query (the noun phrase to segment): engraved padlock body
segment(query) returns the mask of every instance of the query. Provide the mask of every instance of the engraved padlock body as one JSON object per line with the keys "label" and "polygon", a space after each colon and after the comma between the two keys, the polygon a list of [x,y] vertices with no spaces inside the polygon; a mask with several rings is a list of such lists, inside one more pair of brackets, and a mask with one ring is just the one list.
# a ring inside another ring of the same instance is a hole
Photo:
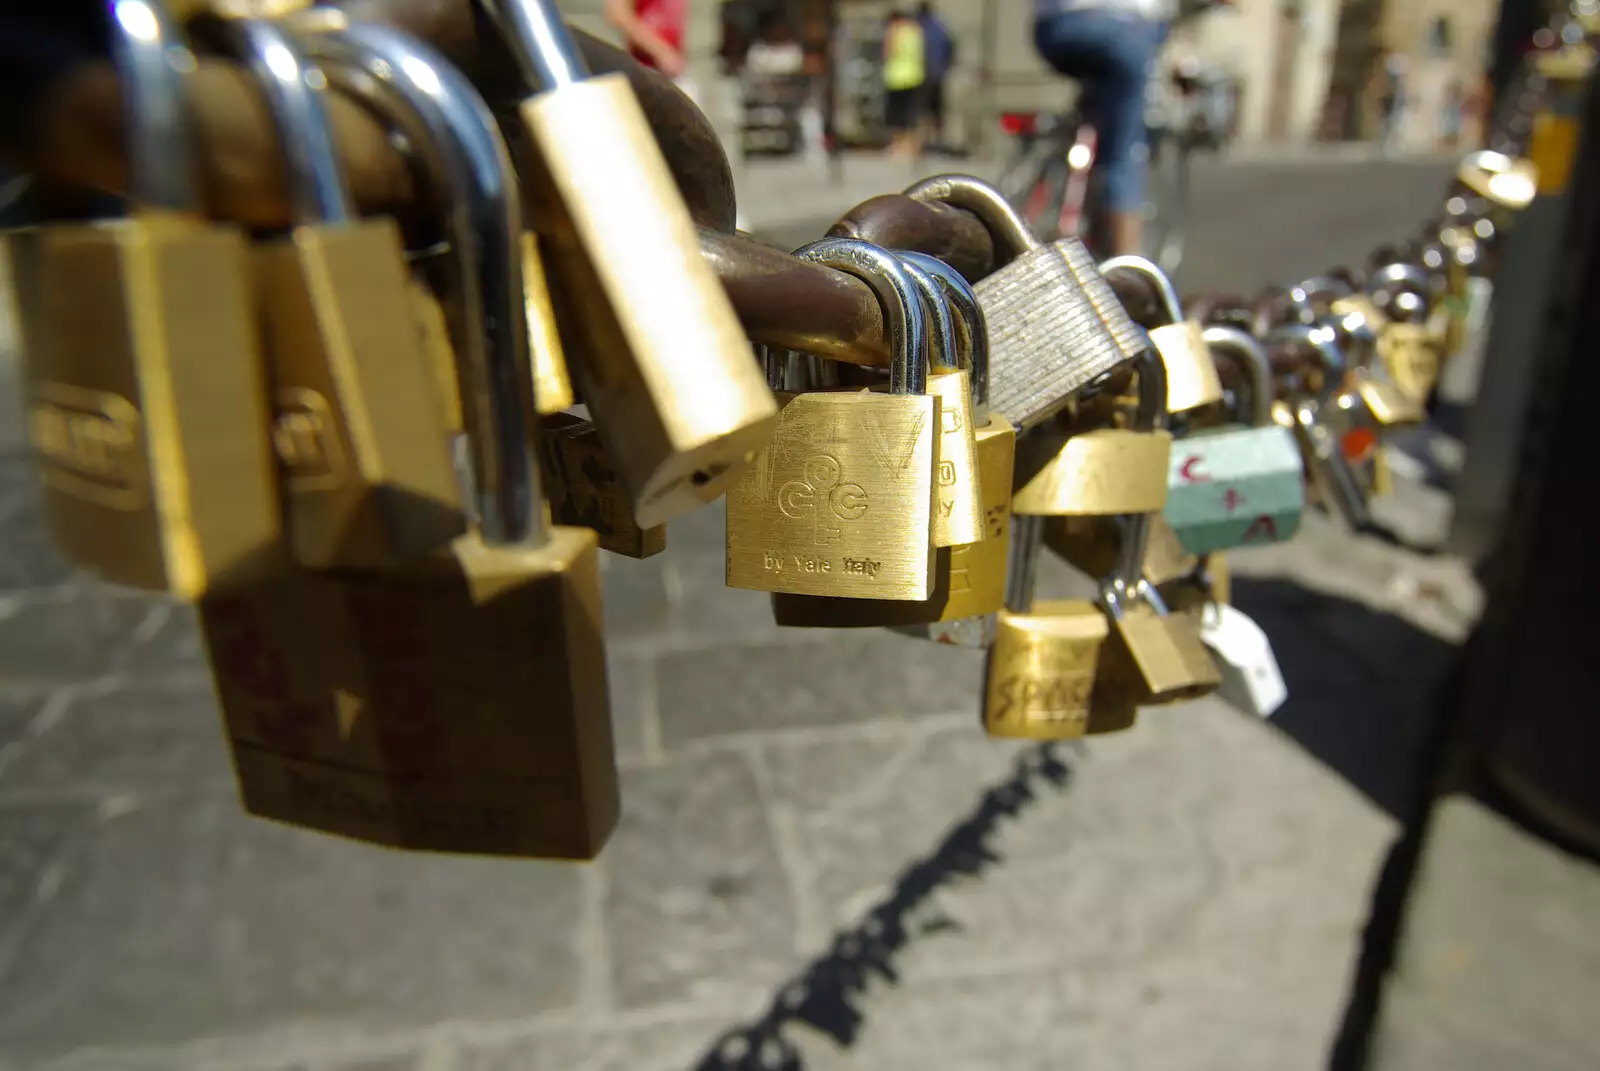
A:
{"label": "engraved padlock body", "polygon": [[1197,321],[1185,319],[1179,298],[1170,278],[1153,262],[1142,256],[1125,255],[1110,258],[1099,265],[1102,276],[1122,272],[1144,278],[1159,296],[1166,322],[1148,326],[1150,341],[1162,358],[1167,376],[1167,408],[1170,413],[1182,413],[1216,403],[1223,398],[1223,389],[1204,338],[1202,325]]}
{"label": "engraved padlock body", "polygon": [[794,255],[856,275],[873,287],[880,300],[895,359],[890,368],[889,392],[842,390],[781,394],[778,429],[727,495],[726,580],[729,587],[794,595],[921,602],[933,595],[935,554],[930,539],[938,455],[940,403],[926,391],[926,317],[918,292],[896,257],[879,247],[851,239],[827,239],[799,249]]}
{"label": "engraved padlock body", "polygon": [[399,230],[393,220],[354,218],[323,100],[326,82],[284,29],[263,19],[222,21],[230,49],[246,61],[265,97],[285,151],[294,224],[288,233],[253,245],[254,280],[277,412],[273,439],[282,470],[289,546],[295,562],[311,568],[385,568],[434,552],[464,531],[460,493],[434,360],[413,322],[395,312],[414,300]]}
{"label": "engraved padlock body", "polygon": [[1095,266],[1094,259],[1082,242],[1069,236],[1046,245],[1040,243],[998,189],[968,175],[940,175],[923,180],[904,191],[912,199],[952,205],[973,212],[983,222],[1008,260],[974,286],[989,325],[991,356],[989,403],[1025,430],[1043,423],[1062,409],[1075,393],[1136,354],[1147,343]]}
{"label": "engraved padlock body", "polygon": [[491,114],[462,76],[432,50],[387,25],[357,24],[301,41],[334,80],[349,87],[426,151],[431,176],[458,209],[449,217],[451,249],[477,303],[456,351],[472,472],[474,526],[439,553],[392,572],[296,570],[284,582],[228,591],[201,603],[201,619],[245,806],[254,814],[397,848],[567,859],[593,858],[618,819],[618,792],[608,707],[596,538],[588,529],[546,526],[529,441],[531,362],[515,271],[521,223],[511,165]]}
{"label": "engraved padlock body", "polygon": [[[986,413],[987,422],[978,434],[978,481],[983,493],[984,538],[971,544],[939,549],[935,556],[933,594],[923,602],[880,601],[774,594],[771,601],[775,620],[780,626],[841,628],[886,627],[917,638],[958,646],[988,647],[993,637],[992,615],[1004,606],[1010,530],[1010,491],[1016,433],[1002,415],[988,412],[984,397],[987,381],[987,332],[983,315],[970,286],[958,274],[933,258],[921,258],[916,263],[940,282],[953,311],[961,363],[971,370],[975,412]],[[780,377],[770,381],[780,390],[785,384]]]}
{"label": "engraved padlock body", "polygon": [[[1244,373],[1251,410],[1234,414],[1250,422],[1197,432],[1175,440],[1168,475],[1168,498],[1162,514],[1185,551],[1201,556],[1232,547],[1284,541],[1297,533],[1306,500],[1301,451],[1292,433],[1273,421],[1271,409],[1273,387],[1269,355],[1251,335],[1230,327],[1217,326],[1205,329],[1212,352],[1235,363]],[[1169,578],[1150,576],[1157,585]]]}
{"label": "engraved padlock body", "polygon": [[64,556],[111,582],[191,599],[214,587],[268,575],[282,568],[281,511],[270,433],[271,410],[251,297],[248,244],[240,228],[202,221],[183,79],[195,62],[161,4],[130,1],[119,5],[109,28],[129,132],[131,214],[127,218],[25,228],[6,235],[14,290],[28,431],[41,480],[43,509],[52,538]]}
{"label": "engraved padlock body", "polygon": [[623,73],[590,77],[570,34],[549,0],[494,0],[484,3],[532,94],[518,108],[524,137],[519,172],[531,216],[537,222],[563,341],[582,395],[631,494],[639,524],[655,526],[713,500],[738,481],[748,457],[767,444],[776,425],[776,404],[751,361],[744,332],[716,274],[700,255],[697,232],[631,87]]}
{"label": "engraved padlock body", "polygon": [[1139,406],[1134,418],[1136,429],[1098,428],[1064,437],[1036,434],[1018,444],[1016,488],[1012,504],[1013,513],[1049,516],[1075,516],[1159,512],[1165,504],[1172,437],[1167,428],[1165,365],[1154,349],[1145,349],[1139,363]]}
{"label": "engraved padlock body", "polygon": [[995,616],[993,640],[986,663],[982,718],[987,734],[998,737],[1043,740],[1073,739],[1087,734],[1101,667],[1101,653],[1109,632],[1107,615],[1098,604],[1084,600],[1034,601],[1033,592],[1044,517],[1018,516],[1012,526],[1012,568],[1008,583],[1007,606]]}

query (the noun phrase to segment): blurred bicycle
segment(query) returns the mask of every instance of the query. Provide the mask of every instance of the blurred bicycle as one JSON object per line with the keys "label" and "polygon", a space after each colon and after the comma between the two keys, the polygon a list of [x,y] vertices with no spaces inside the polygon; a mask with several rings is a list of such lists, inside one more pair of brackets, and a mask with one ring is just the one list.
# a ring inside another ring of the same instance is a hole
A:
{"label": "blurred bicycle", "polygon": [[[1063,113],[1007,112],[1001,115],[1002,131],[1016,139],[1016,149],[998,185],[1042,240],[1076,234],[1101,253],[1112,249],[1103,181],[1095,169],[1099,146],[1094,86],[1086,83],[1075,104]],[[1182,261],[1188,216],[1190,155],[1197,149],[1217,149],[1232,135],[1231,86],[1227,79],[1190,59],[1176,65],[1168,79],[1151,79],[1146,91],[1147,175],[1141,227],[1142,251],[1169,273]],[[1186,9],[1180,19],[1230,4],[1231,0],[1205,0]]]}

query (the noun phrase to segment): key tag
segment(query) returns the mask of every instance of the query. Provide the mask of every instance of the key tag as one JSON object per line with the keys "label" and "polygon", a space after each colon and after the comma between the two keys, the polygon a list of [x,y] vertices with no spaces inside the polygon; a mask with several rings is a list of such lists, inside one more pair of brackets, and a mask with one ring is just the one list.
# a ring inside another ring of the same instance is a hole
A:
{"label": "key tag", "polygon": [[1177,293],[1170,279],[1156,264],[1143,256],[1125,255],[1110,258],[1099,265],[1100,274],[1108,276],[1118,271],[1145,278],[1160,297],[1167,323],[1149,327],[1149,337],[1165,365],[1168,387],[1168,413],[1182,413],[1216,403],[1223,398],[1223,389],[1199,321],[1185,320]]}
{"label": "key tag", "polygon": [[1201,638],[1216,656],[1221,674],[1218,696],[1234,706],[1263,718],[1271,717],[1287,699],[1288,691],[1269,640],[1263,630],[1244,612],[1226,603],[1210,602],[1204,608],[1201,619]]}

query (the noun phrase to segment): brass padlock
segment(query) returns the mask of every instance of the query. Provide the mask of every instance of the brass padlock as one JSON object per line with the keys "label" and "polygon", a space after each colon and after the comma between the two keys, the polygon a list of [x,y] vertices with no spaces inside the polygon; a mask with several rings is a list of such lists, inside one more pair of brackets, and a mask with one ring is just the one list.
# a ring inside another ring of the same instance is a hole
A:
{"label": "brass padlock", "polygon": [[[1093,576],[1106,576],[1114,569],[1120,553],[1121,529],[1114,516],[1050,517],[1044,528],[1044,542],[1047,547],[1075,567]],[[1151,521],[1149,539],[1143,567],[1144,575],[1153,583],[1160,585],[1189,576],[1198,568],[1201,558],[1185,551],[1175,531],[1161,514],[1154,514]]]}
{"label": "brass padlock", "polygon": [[1219,402],[1223,397],[1223,389],[1199,321],[1184,319],[1181,303],[1171,281],[1157,265],[1142,256],[1124,255],[1111,258],[1101,263],[1099,269],[1102,275],[1109,276],[1119,271],[1139,276],[1147,280],[1159,296],[1167,322],[1149,328],[1149,338],[1164,363],[1167,380],[1167,410],[1172,413],[1186,412]]}
{"label": "brass padlock", "polygon": [[521,237],[521,262],[525,309],[530,335],[530,351],[538,413],[543,416],[561,412],[575,405],[575,397],[565,356],[557,326],[556,314],[537,236],[532,232],[525,232]]}
{"label": "brass padlock", "polygon": [[1110,630],[1106,612],[1096,603],[1084,600],[1034,601],[1034,584],[1044,517],[1017,515],[1013,523],[1012,566],[1005,609],[998,613],[986,666],[982,716],[986,733],[999,737],[1052,740],[1079,738],[1088,732],[1102,674],[1102,653]]}
{"label": "brass padlock", "polygon": [[389,27],[358,25],[315,41],[323,65],[364,70],[417,113],[408,129],[436,131],[427,143],[440,180],[464,211],[454,214],[451,241],[481,305],[458,349],[479,523],[443,551],[401,569],[382,572],[300,570],[274,581],[215,591],[200,603],[201,621],[245,807],[255,814],[394,848],[587,860],[597,853],[618,818],[618,790],[609,718],[595,534],[585,529],[545,527],[526,425],[531,377],[526,320],[518,314],[523,296],[512,271],[520,225],[507,157],[490,113],[458,72],[431,50]]}
{"label": "brass padlock", "polygon": [[1381,423],[1419,423],[1423,418],[1422,407],[1438,380],[1442,367],[1442,351],[1431,327],[1421,323],[1390,322],[1381,331],[1378,342],[1378,355],[1388,378],[1404,399],[1396,402],[1399,418],[1386,419],[1378,407],[1374,407],[1374,413]]}
{"label": "brass padlock", "polygon": [[277,476],[270,435],[271,410],[251,297],[248,244],[238,228],[203,221],[184,102],[184,76],[196,62],[159,4],[131,2],[117,6],[109,30],[127,116],[133,210],[127,218],[31,228],[8,235],[22,353],[24,398],[50,532],[64,555],[115,583],[193,598],[215,585],[273,573],[284,564]]}
{"label": "brass padlock", "polygon": [[1022,429],[1036,427],[1064,407],[1075,393],[1137,354],[1147,343],[1097,269],[1087,247],[1073,236],[1042,244],[998,189],[968,175],[940,175],[920,181],[904,192],[913,199],[951,205],[974,213],[989,231],[1004,262],[974,286],[989,322],[991,337],[990,402]]}
{"label": "brass padlock", "polygon": [[1159,512],[1166,501],[1171,435],[1167,430],[1165,367],[1154,348],[1145,350],[1139,362],[1138,404],[1134,429],[1098,428],[1062,437],[1037,434],[1018,443],[1014,513],[1049,516],[1075,516]]}
{"label": "brass padlock", "polygon": [[1517,211],[1527,207],[1537,195],[1539,184],[1539,168],[1533,161],[1490,150],[1479,150],[1467,155],[1458,166],[1457,181],[1502,209]]}
{"label": "brass padlock", "polygon": [[398,228],[392,220],[354,218],[322,97],[326,83],[282,27],[260,19],[223,22],[229,43],[255,73],[284,145],[295,224],[286,235],[258,242],[253,249],[254,275],[277,410],[273,437],[283,473],[288,541],[295,562],[311,568],[384,568],[439,549],[463,531],[460,495],[433,359],[413,321],[396,313],[414,299]]}
{"label": "brass padlock", "polygon": [[585,401],[629,490],[640,525],[658,525],[719,497],[739,479],[749,457],[767,443],[775,428],[777,407],[751,357],[743,330],[718,278],[699,252],[698,234],[625,75],[593,77],[550,0],[487,0],[482,6],[496,22],[531,94],[520,106],[523,187],[549,266],[561,334]]}
{"label": "brass padlock", "polygon": [[666,526],[641,527],[632,509],[632,499],[626,492],[593,423],[568,413],[555,413],[544,418],[537,444],[541,474],[554,524],[588,528],[596,532],[601,548],[630,558],[643,559],[662,552],[666,547]]}
{"label": "brass padlock", "polygon": [[876,246],[853,239],[826,239],[798,250],[796,256],[856,275],[873,288],[883,307],[885,327],[893,352],[888,392],[841,390],[783,395],[777,432],[727,495],[726,580],[729,587],[793,594],[921,602],[933,594],[935,556],[930,541],[940,426],[940,400],[927,393],[926,344],[927,320],[918,291],[896,256]]}
{"label": "brass padlock", "polygon": [[1010,498],[1015,432],[1002,415],[990,413],[986,404],[988,359],[986,322],[973,290],[957,272],[932,257],[921,266],[939,282],[954,314],[961,364],[971,371],[974,421],[985,420],[976,442],[980,481],[983,490],[984,538],[976,543],[936,550],[934,593],[922,602],[882,601],[774,594],[772,600],[775,621],[782,626],[845,628],[888,627],[918,638],[962,646],[987,646],[993,630],[985,619],[1004,606],[1010,525]]}
{"label": "brass padlock", "polygon": [[[1137,514],[1120,519],[1125,528],[1118,568],[1100,593],[1112,623],[1104,654],[1110,695],[1122,694],[1135,705],[1161,705],[1200,697],[1213,691],[1221,683],[1220,674],[1202,640],[1196,622],[1188,616],[1170,613],[1152,584],[1141,574],[1151,515]],[[1108,701],[1109,709],[1122,710],[1124,705]]]}
{"label": "brass padlock", "polygon": [[919,254],[894,251],[920,295],[929,321],[928,392],[940,399],[941,427],[932,544],[939,548],[969,545],[982,539],[984,534],[981,476],[977,468],[971,369],[962,365],[957,344],[955,318],[943,287],[919,259]]}

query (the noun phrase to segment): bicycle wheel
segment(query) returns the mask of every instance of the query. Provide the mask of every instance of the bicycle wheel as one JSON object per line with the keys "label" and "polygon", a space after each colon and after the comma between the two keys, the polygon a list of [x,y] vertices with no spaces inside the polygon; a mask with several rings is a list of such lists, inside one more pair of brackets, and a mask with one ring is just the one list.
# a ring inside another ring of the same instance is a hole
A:
{"label": "bicycle wheel", "polygon": [[1149,140],[1148,176],[1143,228],[1145,255],[1170,274],[1176,271],[1184,255],[1189,204],[1189,161],[1191,146],[1183,135],[1171,131],[1151,130]]}
{"label": "bicycle wheel", "polygon": [[1043,240],[1051,240],[1065,190],[1066,174],[1065,150],[1052,136],[1039,139],[1027,152],[1018,155],[1002,175],[996,186],[1028,224],[1033,234]]}

